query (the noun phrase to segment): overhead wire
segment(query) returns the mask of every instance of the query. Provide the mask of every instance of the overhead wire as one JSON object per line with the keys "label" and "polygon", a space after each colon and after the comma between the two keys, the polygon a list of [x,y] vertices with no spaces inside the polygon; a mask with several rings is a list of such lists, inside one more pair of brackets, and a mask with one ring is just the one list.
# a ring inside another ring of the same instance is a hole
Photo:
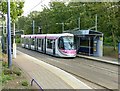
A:
{"label": "overhead wire", "polygon": [[44,3],[42,2],[46,0],[42,0],[32,8],[27,12],[23,15],[25,15],[31,12],[31,11],[42,3]]}

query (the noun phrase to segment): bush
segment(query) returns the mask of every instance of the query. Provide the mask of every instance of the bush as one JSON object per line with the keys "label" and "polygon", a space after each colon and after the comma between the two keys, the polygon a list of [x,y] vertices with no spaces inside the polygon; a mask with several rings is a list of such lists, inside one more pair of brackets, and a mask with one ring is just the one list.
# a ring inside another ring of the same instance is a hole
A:
{"label": "bush", "polygon": [[22,81],[22,86],[28,86],[28,82],[26,81]]}
{"label": "bush", "polygon": [[13,74],[13,71],[10,69],[4,68],[4,69],[3,71],[5,75]]}
{"label": "bush", "polygon": [[17,76],[21,76],[21,71],[16,70],[14,71],[13,71]]}
{"label": "bush", "polygon": [[[109,37],[104,37],[104,45],[109,46],[113,46],[113,40],[111,36]],[[117,40],[116,41],[117,43]]]}
{"label": "bush", "polygon": [[2,64],[3,67],[7,67],[8,66],[7,62],[3,61]]}
{"label": "bush", "polygon": [[3,72],[2,75],[2,83],[4,83],[9,80],[12,80],[12,77],[9,75],[5,75]]}
{"label": "bush", "polygon": [[16,43],[20,43],[21,41],[21,39],[20,38],[16,38]]}

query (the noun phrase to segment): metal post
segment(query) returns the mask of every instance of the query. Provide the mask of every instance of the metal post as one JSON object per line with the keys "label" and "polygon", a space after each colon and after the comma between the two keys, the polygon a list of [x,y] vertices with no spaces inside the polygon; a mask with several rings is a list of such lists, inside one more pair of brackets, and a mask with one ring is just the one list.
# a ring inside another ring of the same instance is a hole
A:
{"label": "metal post", "polygon": [[78,27],[80,31],[80,16],[78,19]]}
{"label": "metal post", "polygon": [[118,42],[118,62],[120,62],[120,42]]}
{"label": "metal post", "polygon": [[62,34],[64,31],[64,21],[62,24]]}
{"label": "metal post", "polygon": [[97,32],[97,15],[96,13],[95,20],[95,26]]}
{"label": "metal post", "polygon": [[91,46],[90,45],[91,45],[90,41],[91,43],[90,38],[89,36],[89,55],[90,57],[91,51]]}
{"label": "metal post", "polygon": [[8,3],[8,10],[7,19],[8,17],[7,22],[7,26],[8,36],[7,34],[8,38],[8,68],[10,68],[12,64],[12,60],[11,49],[11,30],[10,17],[10,0],[8,0],[7,5]]}
{"label": "metal post", "polygon": [[33,28],[33,35],[34,33],[34,26],[35,22],[34,19],[32,24]]}

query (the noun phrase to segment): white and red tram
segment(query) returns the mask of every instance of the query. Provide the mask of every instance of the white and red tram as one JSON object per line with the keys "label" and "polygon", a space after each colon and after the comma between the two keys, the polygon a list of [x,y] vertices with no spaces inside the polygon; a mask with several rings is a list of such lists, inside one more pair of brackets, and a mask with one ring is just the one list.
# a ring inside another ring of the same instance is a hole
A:
{"label": "white and red tram", "polygon": [[72,34],[66,33],[62,33],[64,34],[45,34],[29,35],[21,35],[21,39],[22,47],[27,48],[29,49],[38,51],[44,53],[49,54],[54,56],[65,57],[76,57],[76,51],[74,45],[74,35]]}

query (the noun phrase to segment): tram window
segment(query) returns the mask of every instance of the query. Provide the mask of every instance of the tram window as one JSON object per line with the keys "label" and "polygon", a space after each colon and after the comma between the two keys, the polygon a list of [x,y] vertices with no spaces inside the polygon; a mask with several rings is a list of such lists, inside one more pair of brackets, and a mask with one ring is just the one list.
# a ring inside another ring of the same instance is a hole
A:
{"label": "tram window", "polygon": [[21,43],[24,43],[24,38],[21,38]]}
{"label": "tram window", "polygon": [[58,41],[58,45],[59,49],[64,49],[64,47],[63,38],[61,36]]}
{"label": "tram window", "polygon": [[63,39],[64,43],[64,47],[66,50],[70,50],[75,49],[74,44],[74,40],[73,42],[74,38],[75,37],[69,36],[64,36]]}
{"label": "tram window", "polygon": [[52,46],[53,40],[47,39],[47,48],[53,49],[52,48]]}
{"label": "tram window", "polygon": [[23,38],[22,41],[22,43],[26,44],[25,43],[25,38]]}
{"label": "tram window", "polygon": [[41,47],[41,43],[42,43],[40,38],[39,40],[38,38],[38,46]]}
{"label": "tram window", "polygon": [[44,39],[41,39],[41,44],[43,47],[44,43]]}
{"label": "tram window", "polygon": [[29,44],[29,39],[27,37],[25,42],[27,43],[25,44]]}
{"label": "tram window", "polygon": [[74,41],[73,43],[74,38],[70,36],[63,36],[65,37],[60,37],[58,41],[58,45],[59,49],[67,50],[71,50],[74,49]]}
{"label": "tram window", "polygon": [[31,45],[34,45],[35,39],[33,39],[35,38],[31,39]]}

